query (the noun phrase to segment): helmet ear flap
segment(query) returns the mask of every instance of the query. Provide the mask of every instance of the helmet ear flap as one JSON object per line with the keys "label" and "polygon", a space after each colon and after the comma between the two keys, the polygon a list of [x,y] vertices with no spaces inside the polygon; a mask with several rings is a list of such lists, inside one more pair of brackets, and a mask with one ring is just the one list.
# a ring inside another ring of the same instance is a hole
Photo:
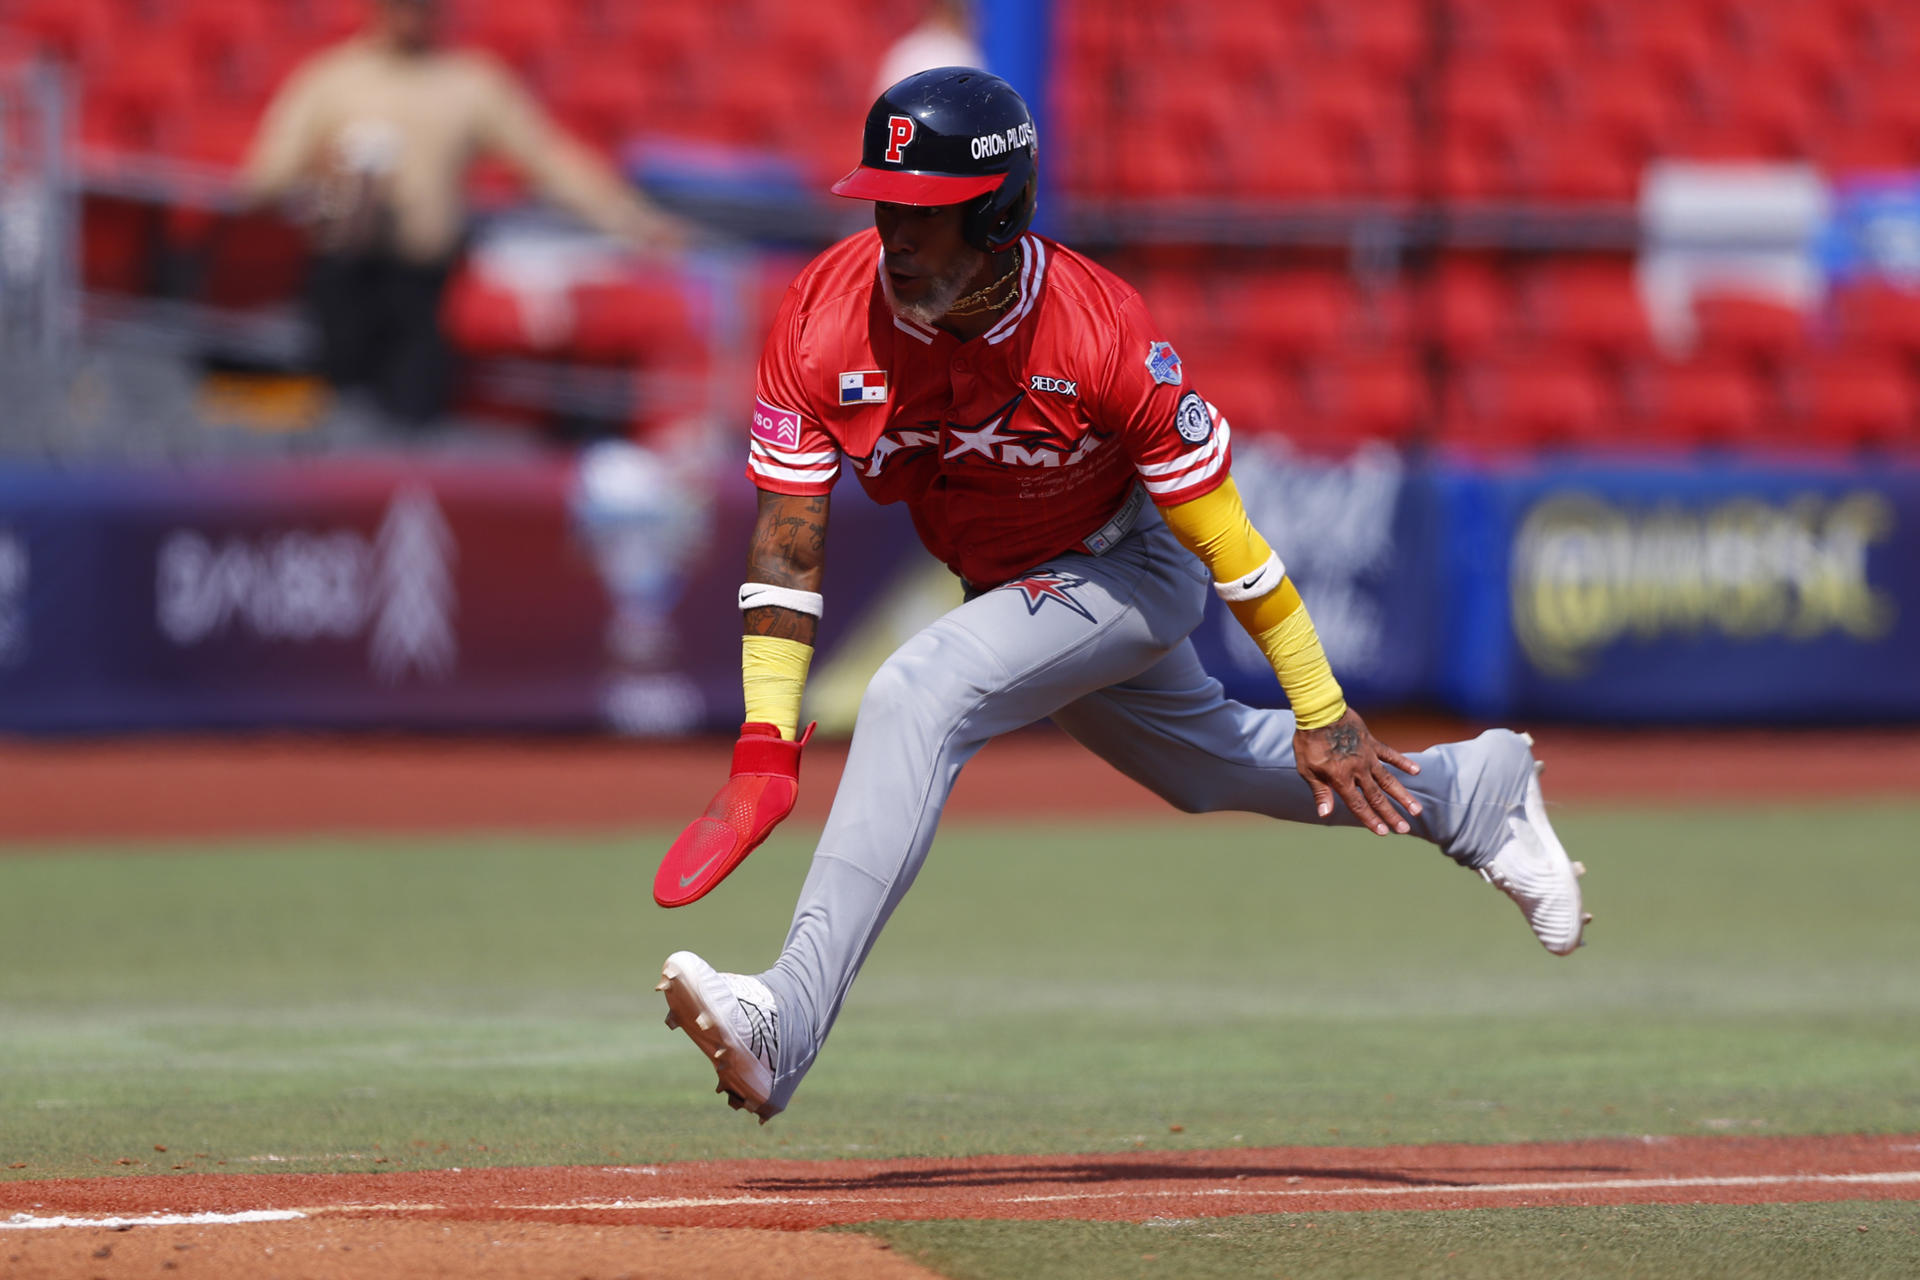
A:
{"label": "helmet ear flap", "polygon": [[1024,149],[1015,155],[1005,180],[993,191],[977,199],[967,214],[962,229],[963,237],[974,247],[986,252],[1000,252],[1012,247],[1030,226],[1036,206],[1036,167],[1031,149]]}

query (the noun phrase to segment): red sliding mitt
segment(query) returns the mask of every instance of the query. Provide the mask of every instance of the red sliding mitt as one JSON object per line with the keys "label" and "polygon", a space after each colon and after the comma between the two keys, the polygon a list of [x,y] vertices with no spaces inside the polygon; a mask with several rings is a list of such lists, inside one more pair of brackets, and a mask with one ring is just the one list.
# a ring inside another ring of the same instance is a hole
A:
{"label": "red sliding mitt", "polygon": [[800,754],[816,727],[810,723],[795,742],[784,740],[775,726],[751,721],[743,725],[733,753],[730,777],[701,816],[682,832],[663,859],[654,881],[654,898],[661,907],[678,907],[699,899],[721,883],[793,808],[797,797]]}

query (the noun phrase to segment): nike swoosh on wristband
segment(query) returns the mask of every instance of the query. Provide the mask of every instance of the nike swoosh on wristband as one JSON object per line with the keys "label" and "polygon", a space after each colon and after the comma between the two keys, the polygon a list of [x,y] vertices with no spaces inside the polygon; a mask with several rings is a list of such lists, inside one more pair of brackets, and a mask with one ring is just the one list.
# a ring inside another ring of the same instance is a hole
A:
{"label": "nike swoosh on wristband", "polygon": [[716,861],[723,855],[715,854],[693,872],[681,877],[678,884],[682,888],[686,888],[698,878]]}
{"label": "nike swoosh on wristband", "polygon": [[1241,590],[1249,590],[1261,579],[1264,573],[1264,566],[1261,570],[1243,580],[1240,585]]}

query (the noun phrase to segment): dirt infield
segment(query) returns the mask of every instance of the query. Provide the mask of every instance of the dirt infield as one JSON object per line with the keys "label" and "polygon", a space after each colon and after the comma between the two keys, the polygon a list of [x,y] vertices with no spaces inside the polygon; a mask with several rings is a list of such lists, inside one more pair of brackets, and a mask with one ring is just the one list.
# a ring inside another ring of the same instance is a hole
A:
{"label": "dirt infield", "polygon": [[[726,772],[730,741],[642,743],[600,739],[337,738],[284,735],[48,742],[0,741],[0,845],[51,841],[184,838],[283,833],[521,829],[597,830],[681,821],[698,812]],[[1828,801],[1838,796],[1913,796],[1920,787],[1920,730],[1712,731],[1591,730],[1548,728],[1537,733],[1550,800],[1679,803],[1754,799]],[[956,820],[1012,814],[1040,817],[1171,812],[1163,802],[1057,732],[1039,728],[994,741],[963,772],[948,812]],[[845,744],[822,742],[806,753],[797,821],[823,820],[845,759]],[[1376,724],[1380,737],[1408,750],[1473,733],[1473,727],[1444,721],[1406,720]]]}
{"label": "dirt infield", "polygon": [[913,1276],[925,1274],[870,1242],[851,1249],[843,1238],[784,1236],[826,1226],[880,1220],[979,1218],[1133,1221],[1309,1211],[1432,1210],[1538,1205],[1735,1204],[1874,1199],[1920,1200],[1920,1135],[1782,1138],[1650,1138],[1543,1144],[1256,1149],[893,1161],[760,1161],[600,1167],[486,1169],[368,1175],[196,1175],[0,1183],[0,1251],[14,1276],[57,1275],[70,1259],[98,1259],[93,1275],[148,1273],[167,1260],[180,1276],[299,1275],[506,1275],[538,1256],[542,1275],[583,1275],[616,1263],[625,1274]]}

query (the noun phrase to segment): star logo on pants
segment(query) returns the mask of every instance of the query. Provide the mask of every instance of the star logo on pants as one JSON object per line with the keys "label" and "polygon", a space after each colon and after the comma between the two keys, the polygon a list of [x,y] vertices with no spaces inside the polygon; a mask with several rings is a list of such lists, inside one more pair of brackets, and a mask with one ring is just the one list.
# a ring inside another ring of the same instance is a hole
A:
{"label": "star logo on pants", "polygon": [[998,589],[1020,591],[1030,617],[1035,615],[1043,604],[1049,601],[1055,601],[1090,622],[1096,621],[1090,611],[1071,594],[1072,589],[1088,585],[1087,579],[1055,571],[1040,571],[1005,583]]}

